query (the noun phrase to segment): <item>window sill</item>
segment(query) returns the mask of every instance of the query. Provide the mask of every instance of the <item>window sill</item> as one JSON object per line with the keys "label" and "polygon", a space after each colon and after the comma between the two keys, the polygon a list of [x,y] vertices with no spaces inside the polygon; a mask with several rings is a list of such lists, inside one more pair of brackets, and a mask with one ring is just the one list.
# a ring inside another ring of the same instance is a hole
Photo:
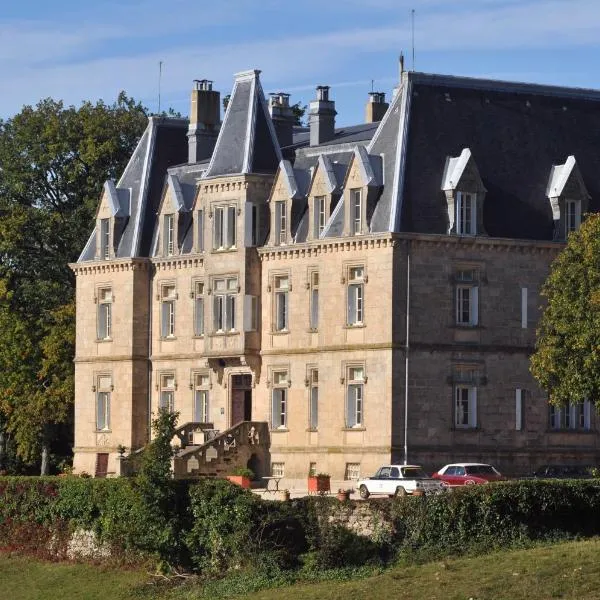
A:
{"label": "window sill", "polygon": [[107,433],[112,433],[112,430],[110,429],[96,429],[95,428],[94,433],[98,434]]}
{"label": "window sill", "polygon": [[355,324],[348,324],[344,325],[344,329],[358,329],[365,328],[367,324],[363,323],[357,323]]}
{"label": "window sill", "polygon": [[161,336],[160,339],[162,341],[173,341],[177,339],[177,337],[175,336],[167,336],[165,337]]}
{"label": "window sill", "polygon": [[114,338],[110,337],[108,338],[97,338],[96,341],[95,339],[96,343],[103,343],[112,342]]}
{"label": "window sill", "polygon": [[209,334],[209,337],[216,337],[233,336],[240,335],[240,331],[236,330],[232,330],[226,331],[219,330]]}
{"label": "window sill", "polygon": [[308,432],[312,432],[316,433],[318,432],[318,428],[307,428],[306,431]]}
{"label": "window sill", "polygon": [[478,426],[454,426],[451,430],[451,431],[460,432],[480,432],[481,428]]}
{"label": "window sill", "polygon": [[290,330],[289,329],[285,329],[283,330],[277,330],[271,331],[271,334],[274,335],[288,335],[290,334]]}
{"label": "window sill", "polygon": [[289,429],[286,427],[280,427],[276,428],[271,428],[270,432],[273,433],[284,433],[289,432]]}
{"label": "window sill", "polygon": [[211,252],[213,254],[217,254],[229,252],[234,252],[238,251],[236,246],[232,246],[232,247],[213,248]]}
{"label": "window sill", "polygon": [[197,335],[192,335],[193,339],[204,339],[205,335],[206,334],[201,334]]}
{"label": "window sill", "polygon": [[356,427],[346,427],[342,428],[342,431],[366,431],[366,427],[362,426],[358,426]]}

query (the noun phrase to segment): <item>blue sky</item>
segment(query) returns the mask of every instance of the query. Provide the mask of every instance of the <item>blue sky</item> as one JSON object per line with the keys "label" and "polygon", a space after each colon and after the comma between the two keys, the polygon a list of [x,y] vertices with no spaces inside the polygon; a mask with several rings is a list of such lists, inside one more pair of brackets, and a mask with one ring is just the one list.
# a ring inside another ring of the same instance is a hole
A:
{"label": "blue sky", "polygon": [[415,69],[420,71],[585,87],[600,88],[600,0],[304,0],[298,3],[275,0],[64,0],[0,1],[0,118],[10,117],[26,105],[48,96],[78,105],[83,99],[113,101],[122,89],[155,111],[157,107],[159,61],[163,61],[162,107],[170,106],[187,115],[192,79],[212,79],[223,96],[231,90],[234,72],[258,67],[265,92],[284,91],[292,94],[291,101],[306,104],[312,99],[315,85],[330,85],[340,125],[363,121],[364,104],[373,79],[375,91],[385,91],[389,99],[398,76],[398,54],[404,50],[406,67],[411,68],[411,8],[415,9]]}

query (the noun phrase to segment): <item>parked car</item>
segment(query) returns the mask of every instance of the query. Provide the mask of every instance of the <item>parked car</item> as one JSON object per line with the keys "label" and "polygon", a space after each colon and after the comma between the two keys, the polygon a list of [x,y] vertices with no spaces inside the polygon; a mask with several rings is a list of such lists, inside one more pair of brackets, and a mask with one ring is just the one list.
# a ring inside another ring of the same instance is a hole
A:
{"label": "parked car", "polygon": [[479,484],[489,483],[488,482],[505,480],[506,478],[499,473],[492,465],[479,463],[456,463],[446,465],[437,472],[432,475],[432,477],[439,480],[445,486],[452,487],[464,485]]}
{"label": "parked car", "polygon": [[372,494],[383,494],[391,496],[401,496],[413,494],[417,491],[422,491],[426,494],[443,492],[443,488],[439,482],[433,479],[418,465],[384,465],[378,470],[374,476],[359,480],[357,484],[361,498],[366,499]]}
{"label": "parked car", "polygon": [[537,469],[533,474],[533,478],[547,478],[570,479],[588,479],[593,477],[592,467],[588,465],[543,465]]}

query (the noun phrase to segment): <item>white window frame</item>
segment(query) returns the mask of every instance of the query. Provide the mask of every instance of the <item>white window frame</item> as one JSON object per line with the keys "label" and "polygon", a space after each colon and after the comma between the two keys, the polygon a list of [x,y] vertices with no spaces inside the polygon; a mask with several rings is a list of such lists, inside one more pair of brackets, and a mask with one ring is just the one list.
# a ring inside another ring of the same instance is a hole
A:
{"label": "white window frame", "polygon": [[226,276],[213,279],[212,283],[213,289],[213,328],[216,333],[227,333],[236,331],[236,311],[238,292],[238,281],[237,276]]}
{"label": "white window frame", "polygon": [[348,271],[347,298],[347,326],[360,326],[364,325],[364,295],[366,278],[364,266],[349,266]]}
{"label": "white window frame", "polygon": [[272,372],[272,376],[271,411],[271,426],[273,430],[280,429],[287,429],[288,423],[288,402],[289,374],[287,370],[277,370]]}
{"label": "white window frame", "polygon": [[96,431],[111,431],[110,417],[112,384],[112,377],[109,375],[99,375],[97,378],[96,405]]}
{"label": "white window frame", "polygon": [[204,281],[195,281],[193,294],[194,302],[194,337],[203,337],[205,330],[205,309],[204,286]]}
{"label": "white window frame", "polygon": [[273,304],[274,308],[273,323],[273,330],[277,332],[289,332],[289,302],[290,280],[289,275],[283,274],[273,276],[273,287],[274,291]]}
{"label": "white window frame", "polygon": [[112,306],[113,300],[112,289],[109,287],[98,288],[97,295],[97,340],[112,340]]}
{"label": "white window frame", "polygon": [[314,196],[314,220],[313,233],[314,237],[318,239],[324,231],[326,223],[326,200],[325,196]]}
{"label": "white window frame", "polygon": [[471,236],[477,235],[477,193],[463,192],[458,191],[456,195],[456,235]]}
{"label": "white window frame", "polygon": [[174,412],[175,408],[175,397],[174,395],[177,388],[175,377],[174,373],[161,373],[160,376],[159,404],[159,408],[165,408],[170,412]]}
{"label": "white window frame", "polygon": [[309,429],[315,431],[318,429],[318,418],[319,396],[319,374],[317,368],[311,368],[308,373],[309,389]]}
{"label": "white window frame", "polygon": [[279,200],[275,202],[275,245],[285,245],[287,242],[287,202]]}
{"label": "white window frame", "polygon": [[237,238],[237,207],[234,205],[220,205],[213,208],[213,250],[227,250],[236,248]]}
{"label": "white window frame", "polygon": [[461,384],[454,386],[454,420],[455,428],[460,429],[472,429],[477,427],[477,387],[474,385]]}
{"label": "white window frame", "polygon": [[160,309],[161,326],[160,330],[162,339],[175,338],[175,302],[177,298],[176,288],[174,284],[163,284],[161,287],[161,311]]}
{"label": "white window frame", "polygon": [[358,235],[362,233],[363,229],[362,199],[362,189],[360,188],[350,189],[350,230],[352,235]]}
{"label": "white window frame", "polygon": [[348,365],[346,368],[346,401],[345,422],[346,428],[364,428],[364,395],[366,379],[364,365]]}
{"label": "white window frame", "polygon": [[567,199],[565,201],[565,239],[570,233],[578,230],[581,224],[581,200]]}
{"label": "white window frame", "polygon": [[587,400],[583,402],[575,404],[568,404],[559,408],[550,404],[550,429],[556,431],[574,430],[577,431],[587,431],[591,429],[591,403]]}
{"label": "white window frame", "polygon": [[100,256],[101,260],[110,260],[110,241],[111,237],[110,230],[110,218],[101,218],[100,221],[100,230],[99,234],[100,240]]}
{"label": "white window frame", "polygon": [[310,295],[309,300],[309,326],[312,331],[317,331],[319,326],[319,273],[317,270],[309,272],[309,291]]}
{"label": "white window frame", "polygon": [[164,214],[163,229],[164,242],[163,251],[165,256],[173,256],[175,249],[175,217],[174,213]]}
{"label": "white window frame", "polygon": [[210,416],[210,396],[209,392],[210,388],[210,378],[208,373],[194,373],[194,386],[193,409],[193,421],[203,423],[211,423]]}

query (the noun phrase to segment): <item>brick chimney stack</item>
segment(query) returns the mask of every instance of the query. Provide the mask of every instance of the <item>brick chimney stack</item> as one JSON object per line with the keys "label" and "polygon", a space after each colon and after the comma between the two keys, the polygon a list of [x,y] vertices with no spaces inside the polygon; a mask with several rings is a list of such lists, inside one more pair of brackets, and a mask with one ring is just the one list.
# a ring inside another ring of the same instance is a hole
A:
{"label": "brick chimney stack", "polygon": [[293,144],[293,127],[295,120],[294,114],[289,102],[290,94],[280,92],[275,93],[271,93],[269,99],[269,111],[275,130],[280,147],[285,147]]}
{"label": "brick chimney stack", "polygon": [[336,114],[335,107],[335,103],[329,99],[329,86],[317,86],[316,91],[316,99],[310,102],[309,111],[310,146],[315,146],[324,143],[333,139],[335,130],[335,118]]}
{"label": "brick chimney stack", "polygon": [[365,123],[372,123],[381,121],[390,104],[385,101],[385,93],[381,92],[370,92],[368,100],[365,107]]}
{"label": "brick chimney stack", "polygon": [[220,93],[212,89],[212,81],[204,79],[205,80],[194,80],[194,86],[191,93],[190,121],[188,132],[188,163],[196,163],[210,157],[214,149],[220,126]]}

